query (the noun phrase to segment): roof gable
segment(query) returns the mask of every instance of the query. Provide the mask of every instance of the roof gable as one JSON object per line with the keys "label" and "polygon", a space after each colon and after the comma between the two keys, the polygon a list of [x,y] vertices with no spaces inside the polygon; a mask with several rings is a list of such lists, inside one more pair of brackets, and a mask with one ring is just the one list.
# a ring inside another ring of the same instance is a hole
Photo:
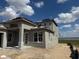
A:
{"label": "roof gable", "polygon": [[47,18],[49,19],[45,19],[41,22],[52,22],[57,26],[58,26],[56,22],[55,23],[54,19],[51,19]]}
{"label": "roof gable", "polygon": [[33,26],[36,26],[36,24],[35,24],[31,21],[25,18],[21,17],[16,17],[18,18],[15,18],[11,20],[5,21],[7,22],[2,22],[2,24],[4,24],[8,23],[6,24],[11,23],[20,23],[18,22],[22,23],[29,24]]}
{"label": "roof gable", "polygon": [[56,26],[58,26],[56,22],[55,23],[54,19],[48,19],[50,18],[46,19],[43,19],[43,20],[39,22],[34,22],[37,24],[44,23],[47,22],[45,23],[49,22],[53,22]]}

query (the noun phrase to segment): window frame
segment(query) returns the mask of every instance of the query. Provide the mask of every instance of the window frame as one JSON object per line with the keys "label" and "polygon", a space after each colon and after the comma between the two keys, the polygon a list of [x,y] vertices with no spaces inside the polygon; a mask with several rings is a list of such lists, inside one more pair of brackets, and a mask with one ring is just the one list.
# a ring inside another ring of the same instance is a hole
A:
{"label": "window frame", "polygon": [[[28,44],[29,37],[29,33],[27,32],[25,32],[24,35],[24,43],[25,45]],[[26,41],[27,39],[27,43]]]}
{"label": "window frame", "polygon": [[[36,32],[34,32],[33,35],[33,42],[37,42],[38,41],[38,33]],[[35,35],[37,33],[36,37],[37,36],[36,38]],[[36,39],[37,41],[35,41],[35,37]]]}
{"label": "window frame", "polygon": [[[43,41],[43,32],[41,31],[39,32],[33,32],[33,42],[35,43],[42,43]],[[35,42],[34,37],[34,33],[37,33],[37,41]],[[42,33],[42,38],[40,42],[39,36],[40,38],[39,33]]]}

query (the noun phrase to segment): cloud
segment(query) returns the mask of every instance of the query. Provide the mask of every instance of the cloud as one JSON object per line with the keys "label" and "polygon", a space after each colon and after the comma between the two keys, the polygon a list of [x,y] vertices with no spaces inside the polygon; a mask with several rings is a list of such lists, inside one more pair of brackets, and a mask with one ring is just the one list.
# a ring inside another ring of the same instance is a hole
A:
{"label": "cloud", "polygon": [[73,26],[78,27],[79,27],[79,24],[76,24]]}
{"label": "cloud", "polygon": [[31,0],[6,0],[7,2],[10,6],[8,6],[12,8],[17,12],[22,13],[26,15],[29,15],[30,16],[34,14],[34,12],[33,8],[29,5],[30,1]]}
{"label": "cloud", "polygon": [[71,25],[65,25],[61,27],[60,28],[60,37],[79,37],[79,24],[75,24],[73,27],[75,28],[70,29],[72,30],[62,31],[62,30],[64,27],[69,28],[71,28]]}
{"label": "cloud", "polygon": [[61,23],[61,20],[57,19],[59,18],[55,18],[53,19],[57,22],[55,23]]}
{"label": "cloud", "polygon": [[6,20],[15,18],[19,16],[13,9],[9,7],[5,7],[5,11],[0,12],[0,18],[2,15],[5,19],[6,17]]}
{"label": "cloud", "polygon": [[72,25],[70,24],[66,24],[68,25],[64,25],[60,27],[60,29],[67,28],[71,28]]}
{"label": "cloud", "polygon": [[60,35],[60,37],[79,37],[79,32],[69,31],[64,31],[62,32],[61,30]]}
{"label": "cloud", "polygon": [[30,4],[30,0],[4,0],[10,5],[4,8],[6,10],[1,11],[0,14],[0,19],[2,20],[6,20],[15,18],[21,15],[22,14],[29,15],[27,16],[32,16],[34,14],[34,10],[33,9],[29,4]]}
{"label": "cloud", "polygon": [[39,8],[43,6],[44,4],[44,2],[42,1],[35,3],[35,6]]}
{"label": "cloud", "polygon": [[71,27],[71,24],[67,24],[69,25],[65,25],[62,27]]}
{"label": "cloud", "polygon": [[31,6],[28,5],[25,7],[21,10],[20,9],[20,13],[23,13],[30,16],[34,14],[34,11]]}
{"label": "cloud", "polygon": [[79,7],[72,7],[72,9],[67,13],[62,13],[58,14],[58,17],[53,19],[55,20],[55,21],[59,23],[68,23],[75,22],[78,18],[79,20]]}
{"label": "cloud", "polygon": [[57,3],[63,3],[69,1],[67,0],[57,0]]}
{"label": "cloud", "polygon": [[75,27],[73,31],[74,32],[79,32],[79,24],[75,24],[74,27]]}

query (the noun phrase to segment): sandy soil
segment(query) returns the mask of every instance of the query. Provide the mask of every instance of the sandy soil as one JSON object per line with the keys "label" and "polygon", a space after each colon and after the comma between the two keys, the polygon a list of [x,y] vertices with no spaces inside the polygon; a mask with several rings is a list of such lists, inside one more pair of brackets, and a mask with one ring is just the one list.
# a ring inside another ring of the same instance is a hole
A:
{"label": "sandy soil", "polygon": [[[5,50],[0,49],[0,55],[7,55],[7,56],[12,58],[13,59],[71,59],[70,56],[71,53],[69,47],[65,44],[59,44],[55,47],[50,49],[38,48],[29,48],[21,50],[15,49],[5,49],[7,50],[3,49]],[[1,59],[1,58],[0,57],[0,59]]]}

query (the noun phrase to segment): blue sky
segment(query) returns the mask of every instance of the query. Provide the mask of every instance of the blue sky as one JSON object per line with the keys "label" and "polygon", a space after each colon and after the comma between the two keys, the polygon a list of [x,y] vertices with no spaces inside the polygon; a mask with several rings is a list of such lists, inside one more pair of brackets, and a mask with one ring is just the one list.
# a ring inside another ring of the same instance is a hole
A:
{"label": "blue sky", "polygon": [[0,0],[0,21],[10,20],[11,19],[15,18],[19,16],[22,16],[29,19],[33,21],[41,21],[43,19],[48,18],[52,18],[57,22],[59,30],[60,37],[79,37],[79,0]]}

